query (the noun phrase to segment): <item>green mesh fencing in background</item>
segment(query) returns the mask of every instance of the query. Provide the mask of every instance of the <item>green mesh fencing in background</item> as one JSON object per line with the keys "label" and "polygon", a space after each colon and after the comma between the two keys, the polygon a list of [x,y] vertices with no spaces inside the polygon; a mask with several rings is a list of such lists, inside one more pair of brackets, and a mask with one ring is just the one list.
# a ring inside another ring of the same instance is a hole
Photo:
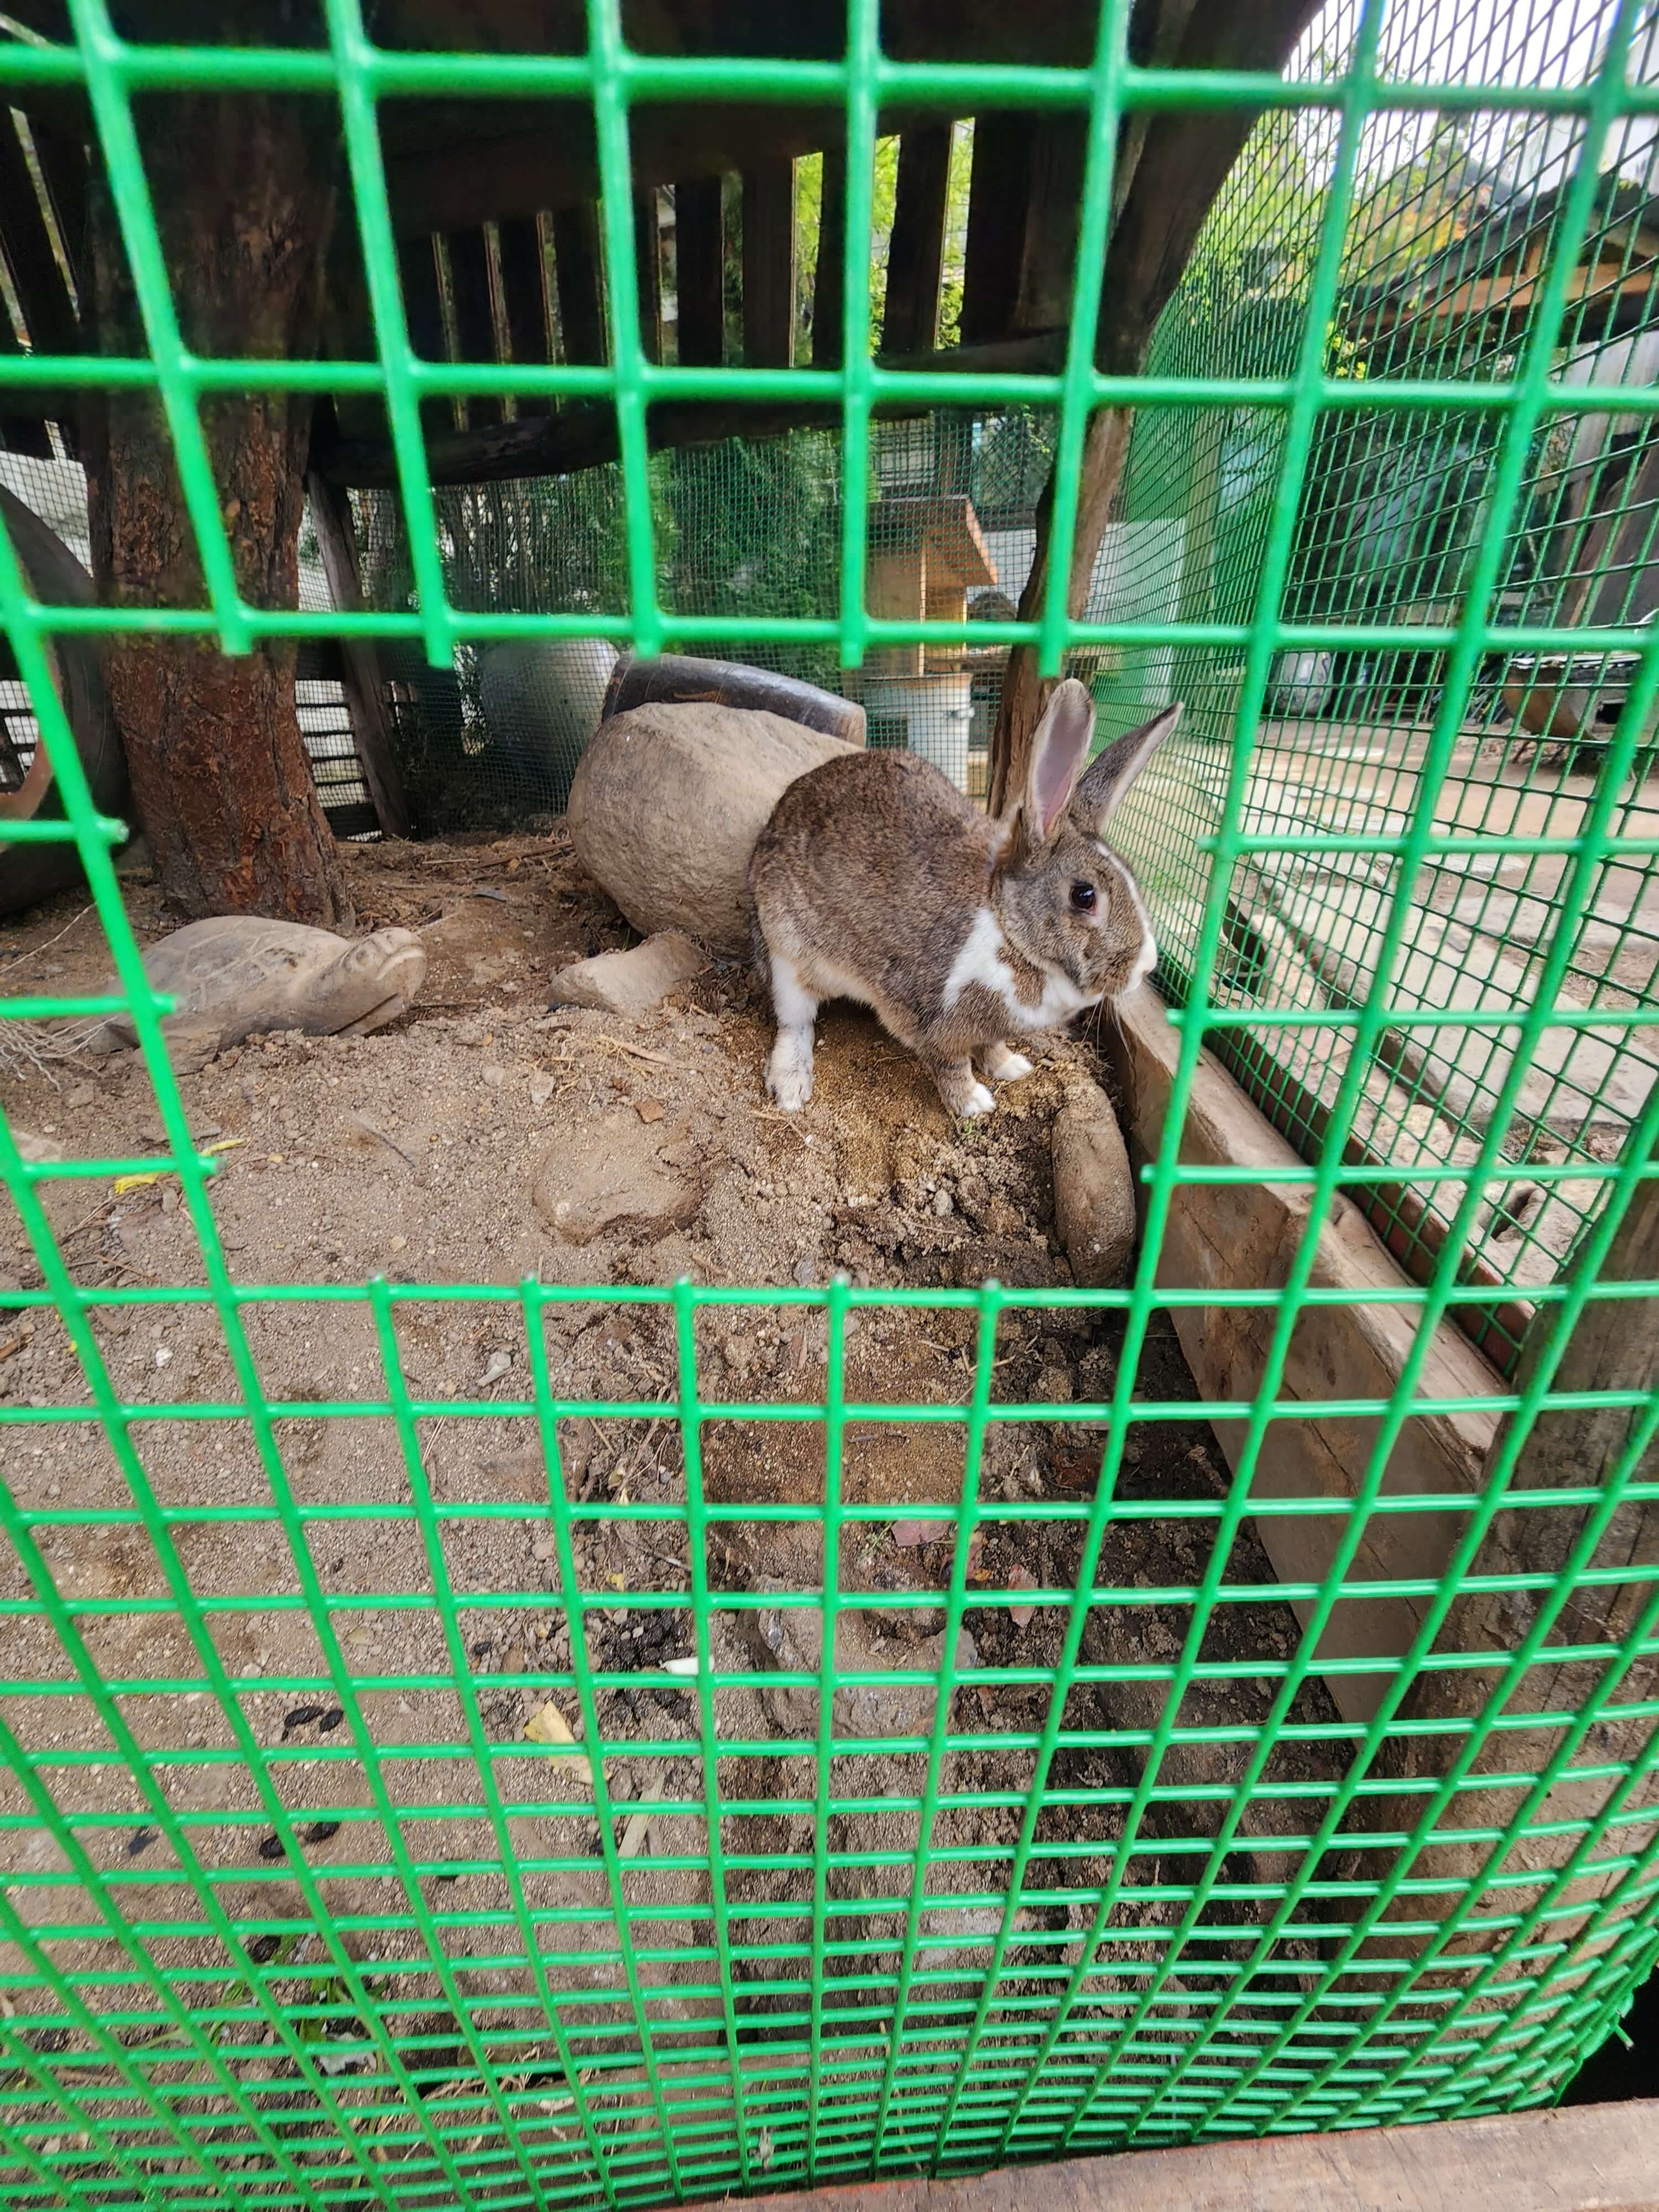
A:
{"label": "green mesh fencing in background", "polygon": [[[849,0],[845,58],[660,59],[630,52],[613,0],[590,0],[583,51],[561,56],[383,51],[343,0],[317,50],[137,47],[116,37],[102,0],[71,0],[75,43],[0,43],[0,77],[85,87],[118,201],[149,349],[141,359],[0,357],[0,384],[152,383],[165,404],[208,587],[199,611],[70,610],[35,605],[0,542],[0,610],[68,809],[21,842],[73,837],[105,930],[116,988],[0,1000],[0,1018],[49,1022],[129,1008],[199,1257],[188,1281],[106,1288],[84,1280],[47,1213],[55,1188],[155,1171],[155,1160],[27,1158],[0,1120],[0,1171],[42,1286],[6,1292],[13,1311],[63,1331],[83,1386],[65,1402],[28,1403],[0,1370],[0,2186],[15,2206],[638,2205],[882,2173],[1257,2133],[1436,2119],[1549,2101],[1608,2029],[1659,1951],[1659,1582],[1625,1536],[1651,1503],[1659,1397],[1553,1387],[1573,1330],[1598,1301],[1630,1299],[1634,1328],[1659,1285],[1602,1275],[1659,1130],[1659,1092],[1641,1090],[1653,1002],[1631,969],[1589,957],[1592,925],[1639,952],[1656,842],[1635,774],[1650,743],[1659,657],[1641,624],[1646,429],[1656,409],[1638,346],[1589,338],[1573,284],[1586,240],[1618,237],[1659,124],[1659,59],[1639,4],[1460,11],[1364,0],[1320,17],[1285,81],[1132,65],[1117,4],[1086,68],[893,64],[872,0]],[[597,636],[868,673],[872,655],[1036,642],[1044,671],[1086,666],[1105,720],[1172,695],[1190,702],[1180,745],[1122,819],[1158,924],[1179,1045],[1132,1285],[1122,1291],[260,1282],[257,1253],[222,1243],[199,1150],[168,1065],[112,850],[125,833],[93,807],[50,676],[50,641],[162,627],[241,652],[266,635],[349,635],[355,625],[463,686],[495,645]],[[848,145],[844,369],[689,369],[642,354],[633,258],[629,112],[645,99],[844,102]],[[612,367],[436,364],[411,351],[398,287],[375,111],[413,93],[591,101],[599,134]],[[204,360],[179,337],[131,103],[140,86],[298,87],[338,98],[379,357],[372,362]],[[1078,276],[1063,368],[910,377],[870,353],[872,152],[882,105],[1085,112],[1090,119]],[[381,395],[398,457],[397,527],[365,500],[359,522],[387,564],[372,616],[247,606],[239,599],[197,408],[204,392],[251,388]],[[1030,623],[909,621],[866,609],[882,470],[928,434],[872,421],[896,394],[965,412],[982,453],[1011,422],[1037,426],[1061,494],[1048,589]],[[672,534],[734,483],[731,457],[647,450],[650,405],[674,397],[838,403],[839,432],[808,436],[836,549],[832,586],[805,558],[810,605],[684,597]],[[1141,380],[1092,368],[1119,125],[1189,103],[1263,111]],[[575,485],[487,495],[433,491],[419,404],[471,390],[614,400],[622,454],[585,574],[539,598],[495,580],[538,513],[556,536]],[[1366,1290],[1362,1304],[1415,1324],[1396,1382],[1288,1394],[1293,1334],[1323,1308],[1354,1302],[1320,1278],[1318,1227],[1340,1196],[1407,1209],[1419,1278]],[[1262,1360],[1254,1398],[1205,1409],[1232,1425],[1219,1489],[1147,1495],[1138,1459],[1158,1425],[1192,1417],[1147,1382],[1171,1315],[1236,1308]],[[872,1427],[945,1428],[962,1440],[945,1528],[904,1590],[872,1590],[860,1548],[879,1506],[848,1480],[848,1454]],[[1305,1196],[1304,1224],[1265,1279],[1217,1290],[1160,1285],[1171,1207],[1231,1182]],[[1207,1047],[1301,1133],[1303,1159],[1267,1171],[1182,1161],[1185,1113]],[[1077,476],[1091,411],[1139,411],[1105,573],[1130,580],[1083,619],[1066,601]],[[514,1395],[426,1395],[401,1332],[414,1316],[488,1314],[515,1353]],[[545,1473],[545,1495],[463,1504],[434,1484],[427,1456],[434,1424],[511,1425]],[[1496,220],[1540,241],[1526,315],[1465,329],[1424,305]],[[1466,1410],[1504,1417],[1483,1488],[1401,1504],[1392,1456],[1413,1423]],[[873,1404],[856,1395],[849,1337],[921,1318],[960,1349],[949,1399]],[[358,1331],[370,1370],[359,1396],[281,1395],[260,1349],[278,1306]],[[139,1395],[111,1356],[112,1321],[210,1316],[223,1387]],[[1540,1317],[1514,1380],[1433,1395],[1441,1326],[1522,1288]],[[806,1505],[720,1502],[704,1477],[711,1429],[780,1431],[822,1466]],[[1112,1351],[1109,1386],[1086,1403],[1005,1395],[1011,1338],[1083,1316]],[[750,1313],[822,1330],[822,1389],[804,1401],[742,1389],[710,1332]],[[1498,702],[1577,678],[1552,655],[1619,663],[1611,717],[1553,766]],[[660,1498],[623,1504],[569,1464],[578,1423],[661,1424],[672,1461]],[[1590,1490],[1510,1492],[1534,1423],[1623,1419],[1621,1444]],[[397,1479],[325,1507],[300,1476],[295,1425],[369,1424]],[[573,1314],[640,1331],[668,1364],[665,1395],[596,1396],[577,1387]],[[1077,1495],[986,1479],[1000,1430],[1088,1430],[1098,1474]],[[1291,1425],[1328,1418],[1358,1442],[1352,1496],[1284,1496],[1267,1479]],[[924,1610],[940,1641],[930,1667],[848,1668],[836,1624],[880,1606]],[[1443,1569],[1378,1581],[1364,1547],[1391,1515],[1434,1508],[1453,1529]],[[742,1529],[795,1524],[817,1565],[796,1588],[733,1587],[726,1566]],[[1330,1656],[1338,1608],[1360,1597],[1409,1600],[1415,1625],[1383,1665]],[[246,1454],[247,1502],[206,1508],[158,1473],[168,1440]],[[160,1595],[59,1573],[69,1531],[146,1547],[160,1564]],[[1542,1578],[1486,1548],[1501,1515],[1577,1516],[1564,1565]],[[1324,1575],[1273,1583],[1259,1548],[1274,1517],[1321,1516],[1334,1533]],[[1494,1206],[1522,1185],[1572,1215],[1559,1249],[1522,1223],[1529,1272],[1492,1257]],[[276,1675],[244,1670],[231,1629],[256,1613],[307,1626],[308,1662]],[[118,1508],[25,1484],[24,1455],[95,1455],[126,1500]],[[468,1571],[467,1538],[506,1523],[533,1532],[544,1571],[503,1586]],[[958,1632],[1017,1604],[1053,1631],[1039,1665]],[[606,1530],[657,1524],[662,1574],[614,1580],[598,1563]],[[1166,1639],[1156,1656],[1092,1656],[1096,1630],[1155,1608]],[[976,1536],[1051,1563],[1035,1588],[975,1579]],[[1504,1649],[1463,1648],[1459,1600],[1479,1590],[1508,1608]],[[154,1627],[149,1670],[112,1674],[100,1628],[143,1618]],[[332,1588],[327,1562],[349,1548],[395,1551],[385,1586]],[[790,1733],[733,1726],[739,1693],[798,1693]],[[281,1563],[256,1589],[184,1563],[210,1547]],[[1184,1577],[1152,1585],[1135,1570],[1140,1532],[1180,1537]],[[562,1698],[566,1717],[529,1741],[501,1700]],[[1425,1681],[1479,1685],[1455,1718],[1419,1717]],[[737,1632],[763,1627],[800,1663],[757,1668]],[[1345,1717],[1331,1686],[1365,1677],[1376,1693]],[[1611,1584],[1623,1595],[1596,1634],[1583,1608]],[[393,1655],[362,1637],[367,1616],[397,1625]]]}

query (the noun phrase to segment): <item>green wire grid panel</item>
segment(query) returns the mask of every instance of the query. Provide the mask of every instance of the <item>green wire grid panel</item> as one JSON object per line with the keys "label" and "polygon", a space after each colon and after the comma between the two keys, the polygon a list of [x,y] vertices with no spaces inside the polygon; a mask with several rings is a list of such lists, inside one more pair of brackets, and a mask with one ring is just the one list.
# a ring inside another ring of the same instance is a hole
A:
{"label": "green wire grid panel", "polygon": [[[115,872],[52,679],[54,635],[164,625],[145,612],[36,605],[0,538],[0,606],[66,805],[63,822],[0,825],[17,842],[74,839],[115,964],[102,999],[9,997],[15,1023],[132,1014],[200,1273],[137,1290],[87,1283],[54,1224],[57,1184],[106,1184],[155,1159],[50,1159],[0,1120],[0,1170],[40,1285],[8,1307],[63,1332],[82,1376],[65,1402],[27,1403],[0,1377],[0,2185],[9,2205],[635,2205],[1202,2137],[1420,2121],[1548,2102],[1616,2019],[1659,1950],[1659,1583],[1627,1539],[1658,1498],[1659,1394],[1555,1387],[1574,1333],[1601,1301],[1649,1329],[1657,1285],[1620,1272],[1616,1242],[1652,1176],[1659,1091],[1607,1111],[1565,1160],[1541,1157],[1527,1086],[1552,1049],[1587,1034],[1627,1071],[1652,1004],[1625,972],[1588,966],[1589,926],[1613,877],[1647,881],[1655,842],[1631,797],[1659,690],[1659,641],[1639,621],[1645,377],[1593,332],[1577,271],[1635,252],[1626,168],[1643,173],[1658,122],[1650,15],[1640,6],[1484,14],[1340,3],[1320,17],[1284,84],[1213,71],[1199,79],[1127,60],[1127,9],[1103,7],[1093,63],[1074,70],[906,65],[884,58],[872,0],[851,0],[844,58],[663,62],[629,52],[613,0],[590,0],[582,51],[555,57],[379,47],[355,0],[328,0],[325,46],[135,47],[97,0],[70,0],[74,40],[0,45],[0,76],[82,90],[94,118],[149,332],[139,358],[0,358],[0,384],[151,384],[160,392],[201,554],[207,601],[165,626],[228,651],[289,632],[412,640],[450,669],[459,647],[588,634],[592,612],[470,607],[447,594],[422,404],[484,386],[410,350],[376,131],[376,104],[412,94],[591,101],[603,185],[611,366],[514,368],[511,389],[611,398],[619,422],[623,599],[601,633],[650,651],[714,638],[859,669],[872,649],[966,643],[966,628],[866,612],[872,410],[902,374],[875,367],[869,342],[872,149],[884,97],[962,111],[1029,103],[1088,118],[1080,272],[1062,369],[962,379],[924,396],[970,408],[1046,411],[1063,492],[1092,409],[1138,410],[1119,523],[1171,579],[1158,612],[1069,617],[1063,497],[1051,588],[1033,618],[982,634],[1035,643],[1048,672],[1091,655],[1109,722],[1152,693],[1183,694],[1184,748],[1126,818],[1164,938],[1178,1061],[1133,1284],[1120,1291],[244,1280],[221,1240]],[[634,273],[630,113],[646,100],[843,102],[846,367],[683,370],[647,358]],[[161,87],[287,86],[338,100],[379,355],[343,363],[216,361],[185,348],[131,118]],[[239,598],[198,414],[210,392],[339,389],[382,397],[396,448],[409,605],[371,617],[246,605]],[[831,398],[841,410],[839,592],[830,612],[738,617],[665,605],[647,410],[668,396]],[[1092,367],[1115,149],[1124,118],[1184,101],[1264,109],[1144,379]],[[1281,1097],[1306,1164],[1272,1170],[1307,1197],[1306,1230],[1261,1283],[1170,1288],[1158,1279],[1170,1208],[1230,1172],[1182,1161],[1182,1129],[1206,1044]],[[1384,1395],[1285,1390],[1293,1334],[1334,1291],[1317,1278],[1317,1227],[1341,1194],[1424,1183],[1439,1212],[1418,1281],[1366,1291],[1416,1322]],[[1468,1263],[1494,1189],[1583,1185],[1566,1267],[1524,1279],[1537,1314],[1514,1385],[1431,1401],[1429,1351],[1442,1324],[1492,1297]],[[1144,1354],[1183,1306],[1233,1306],[1261,1333],[1254,1399],[1206,1409],[1231,1425],[1234,1473],[1218,1492],[1148,1497],[1134,1478],[1141,1439],[1189,1414],[1143,1388]],[[872,1425],[945,1427],[961,1439],[942,1528],[903,1592],[860,1581],[862,1533],[892,1509],[865,1503],[847,1476]],[[1437,1573],[1378,1578],[1367,1537],[1405,1507],[1388,1486],[1406,1425],[1429,1411],[1503,1417],[1484,1487],[1432,1501],[1455,1532]],[[1494,969],[1456,1036],[1497,1041],[1476,1066],[1443,1034],[1424,916],[1521,941],[1520,921],[1443,905],[1449,878],[1541,916],[1518,1000]],[[1614,715],[1561,782],[1498,720],[1493,695],[1584,686],[1556,660],[1627,659]],[[1000,1395],[1003,1348],[1024,1314],[1097,1316],[1113,1369],[1097,1401],[1015,1403]],[[1463,176],[1535,131],[1547,142],[1515,222],[1537,249],[1527,308],[1470,307],[1492,203]],[[708,1329],[757,1309],[821,1329],[822,1392],[807,1399],[729,1393]],[[513,1396],[425,1396],[404,1331],[430,1313],[489,1312],[516,1352]],[[876,1322],[948,1332],[964,1356],[946,1402],[872,1403],[856,1395],[848,1338]],[[535,1495],[468,1504],[435,1486],[426,1463],[434,1425],[511,1424],[538,1472]],[[706,1431],[781,1428],[819,1474],[805,1504],[729,1504],[709,1495]],[[223,1389],[145,1395],[112,1362],[114,1323],[210,1316]],[[592,1498],[568,1462],[578,1423],[662,1424],[675,1441],[660,1502]],[[987,1470],[999,1428],[1084,1425],[1101,1454],[1082,1495],[1010,1496]],[[362,1394],[278,1395],[259,1324],[276,1305],[364,1346]],[[595,1398],[571,1370],[567,1324],[584,1309],[643,1331],[672,1382],[662,1395]],[[1276,1434],[1328,1417],[1359,1440],[1351,1497],[1283,1497],[1269,1483]],[[319,1511],[294,1424],[367,1425],[386,1480]],[[1595,1480],[1511,1494],[1540,1422],[1613,1425]],[[246,1502],[207,1512],[161,1479],[168,1438],[240,1456]],[[791,1525],[804,1571],[769,1591],[728,1586],[725,1560],[741,1524]],[[1255,1532],[1274,1516],[1324,1516],[1330,1563],[1317,1580],[1273,1583]],[[1339,1607],[1398,1599],[1414,1625],[1387,1667],[1327,1643]],[[69,1440],[118,1486],[118,1506],[30,1486],[31,1439]],[[1044,1624],[1042,1663],[991,1662],[963,1636],[986,1612],[1029,1607]],[[532,1534],[544,1572],[485,1583],[464,1540],[480,1523]],[[73,1531],[153,1559],[152,1588],[61,1572]],[[1492,1560],[1497,1534],[1553,1511],[1571,1540],[1550,1572]],[[664,1565],[620,1586],[594,1565],[607,1528],[650,1520]],[[1373,1078],[1468,1104],[1440,1130],[1387,1119]],[[975,1578],[981,1532],[1028,1541],[1047,1583]],[[1182,1532],[1186,1571],[1152,1584],[1137,1571],[1139,1533]],[[927,1613],[933,1658],[872,1638],[871,1613]],[[1450,485],[1432,530],[1352,517]],[[349,1547],[388,1561],[380,1587],[331,1589],[328,1561]],[[1113,1656],[1115,1624],[1153,1609],[1162,1656]],[[153,1630],[145,1671],[104,1661],[111,1624]],[[281,1671],[252,1670],[238,1622],[282,1632]],[[1495,1641],[1466,1634],[1468,1601],[1501,1624]]]}

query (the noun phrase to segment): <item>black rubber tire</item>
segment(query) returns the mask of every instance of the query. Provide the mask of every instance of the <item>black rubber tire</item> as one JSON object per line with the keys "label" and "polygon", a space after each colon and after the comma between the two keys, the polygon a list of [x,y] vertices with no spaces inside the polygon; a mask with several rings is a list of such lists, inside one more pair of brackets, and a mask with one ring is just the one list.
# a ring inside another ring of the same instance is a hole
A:
{"label": "black rubber tire", "polygon": [[[129,805],[129,787],[124,754],[102,677],[100,641],[94,636],[76,634],[48,641],[54,676],[96,806],[101,813],[124,816]],[[46,604],[76,605],[94,604],[93,580],[62,540],[21,501],[0,486],[0,514],[33,596]],[[11,915],[83,878],[79,854],[73,844],[16,844],[0,837],[0,915]],[[50,772],[27,817],[62,819],[64,809]],[[0,804],[0,833],[8,811]]]}

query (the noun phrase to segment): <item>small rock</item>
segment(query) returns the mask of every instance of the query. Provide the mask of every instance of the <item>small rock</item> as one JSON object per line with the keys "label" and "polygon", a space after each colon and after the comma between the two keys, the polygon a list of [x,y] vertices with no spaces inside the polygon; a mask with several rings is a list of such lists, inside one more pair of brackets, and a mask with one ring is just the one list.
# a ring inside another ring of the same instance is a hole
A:
{"label": "small rock", "polygon": [[64,1157],[63,1146],[53,1139],[18,1130],[13,1130],[13,1139],[21,1159],[26,1164],[41,1164],[61,1161]]}
{"label": "small rock", "polygon": [[[915,1672],[915,1686],[908,1683],[843,1685],[833,1692],[833,1721],[837,1736],[927,1735],[933,1723],[936,1678],[944,1659],[945,1633],[918,1642],[881,1636],[862,1611],[848,1611],[837,1617],[835,1661],[839,1672]],[[817,1672],[823,1658],[822,1611],[811,1607],[760,1610],[746,1617],[762,1662],[786,1671]],[[790,1736],[816,1736],[818,1724],[818,1691],[812,1684],[763,1688],[761,1700],[774,1724]],[[957,1638],[955,1664],[958,1670],[975,1668],[979,1659],[973,1637],[963,1628]]]}
{"label": "small rock", "polygon": [[740,1334],[735,1334],[726,1340],[723,1350],[726,1364],[735,1374],[741,1375],[746,1372],[752,1363],[755,1347],[752,1338]]}
{"label": "small rock", "polygon": [[618,1109],[605,1115],[578,1152],[565,1147],[551,1154],[540,1170],[532,1194],[535,1208],[567,1243],[582,1246],[608,1231],[627,1229],[649,1242],[688,1225],[702,1205],[702,1191],[693,1170],[664,1162],[656,1139],[629,1109]]}
{"label": "small rock", "polygon": [[512,1352],[501,1348],[498,1348],[489,1352],[479,1384],[479,1388],[488,1388],[509,1372],[513,1365]]}
{"label": "small rock", "polygon": [[504,1087],[507,1079],[507,1070],[499,1063],[487,1063],[481,1069],[481,1079],[484,1085],[495,1090]]}
{"label": "small rock", "polygon": [[664,1119],[665,1109],[661,1103],[654,1098],[636,1102],[635,1109],[641,1122],[652,1126]]}
{"label": "small rock", "polygon": [[533,1108],[540,1109],[553,1095],[557,1086],[552,1077],[543,1070],[538,1070],[532,1074],[529,1083],[529,1095]]}
{"label": "small rock", "polygon": [[953,1200],[951,1194],[947,1189],[940,1188],[933,1200],[932,1210],[936,1218],[944,1218],[949,1217],[953,1210]]}
{"label": "small rock", "polygon": [[1097,1085],[1078,1084],[1053,1125],[1052,1152],[1057,1234],[1079,1286],[1108,1288],[1125,1282],[1135,1239],[1137,1221],[1134,1191],[1126,1147],[1109,1100]]}
{"label": "small rock", "polygon": [[399,1253],[407,1249],[409,1241],[407,1237],[400,1234],[393,1236],[389,1242],[389,1249],[393,1254]]}
{"label": "small rock", "polygon": [[628,1015],[643,1014],[657,1007],[667,994],[703,970],[708,965],[707,955],[690,938],[677,931],[662,931],[627,951],[603,953],[564,969],[552,981],[550,1005],[572,1006]]}
{"label": "small rock", "polygon": [[82,1109],[94,1103],[97,1094],[94,1086],[91,1083],[83,1082],[76,1085],[68,1092],[64,1103],[70,1109]]}

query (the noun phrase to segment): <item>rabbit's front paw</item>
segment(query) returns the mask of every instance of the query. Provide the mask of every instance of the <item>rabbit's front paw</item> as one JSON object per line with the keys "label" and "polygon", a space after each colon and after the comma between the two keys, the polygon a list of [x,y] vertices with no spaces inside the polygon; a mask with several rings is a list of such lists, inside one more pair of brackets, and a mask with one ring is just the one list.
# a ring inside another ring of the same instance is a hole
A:
{"label": "rabbit's front paw", "polygon": [[1035,1062],[1000,1041],[988,1046],[981,1055],[981,1063],[985,1074],[993,1081],[1001,1083],[1022,1079],[1034,1073]]}
{"label": "rabbit's front paw", "polygon": [[974,1082],[959,1110],[963,1118],[975,1118],[988,1115],[994,1110],[996,1102],[993,1092],[982,1083]]}

